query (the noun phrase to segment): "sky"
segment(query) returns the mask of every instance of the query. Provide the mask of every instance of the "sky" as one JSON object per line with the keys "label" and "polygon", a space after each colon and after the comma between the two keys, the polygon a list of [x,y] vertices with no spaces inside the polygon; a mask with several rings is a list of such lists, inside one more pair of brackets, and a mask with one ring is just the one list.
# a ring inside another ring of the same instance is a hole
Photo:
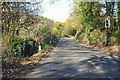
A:
{"label": "sky", "polygon": [[45,11],[41,14],[38,15],[43,15],[41,16],[46,17],[55,21],[55,22],[59,21],[62,22],[66,21],[66,20],[70,15],[71,11],[72,13],[73,5],[73,0],[51,0],[52,1],[53,1],[55,2],[51,4],[50,2],[50,0],[43,0],[43,2],[41,4],[44,10]]}

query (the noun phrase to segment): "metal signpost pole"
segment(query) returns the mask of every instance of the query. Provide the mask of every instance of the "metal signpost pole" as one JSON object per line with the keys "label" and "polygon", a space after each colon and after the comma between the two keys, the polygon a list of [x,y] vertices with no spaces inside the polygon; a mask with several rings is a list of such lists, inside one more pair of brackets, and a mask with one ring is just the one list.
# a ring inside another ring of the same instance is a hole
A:
{"label": "metal signpost pole", "polygon": [[105,17],[105,28],[107,28],[107,32],[106,37],[107,35],[106,40],[106,46],[110,45],[109,44],[109,34],[108,29],[110,26],[110,17]]}
{"label": "metal signpost pole", "polygon": [[108,27],[107,29],[107,37],[106,41],[107,40],[106,45],[107,47],[109,42],[108,39]]}

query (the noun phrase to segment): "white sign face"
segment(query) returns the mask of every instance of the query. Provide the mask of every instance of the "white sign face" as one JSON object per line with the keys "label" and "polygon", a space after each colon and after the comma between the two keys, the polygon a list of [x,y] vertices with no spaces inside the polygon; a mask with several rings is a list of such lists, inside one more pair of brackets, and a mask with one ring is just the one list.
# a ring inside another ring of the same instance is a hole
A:
{"label": "white sign face", "polygon": [[39,46],[39,52],[41,50],[41,46]]}
{"label": "white sign face", "polygon": [[110,17],[105,17],[105,28],[109,28],[110,26]]}
{"label": "white sign face", "polygon": [[41,53],[41,46],[39,42],[39,53]]}

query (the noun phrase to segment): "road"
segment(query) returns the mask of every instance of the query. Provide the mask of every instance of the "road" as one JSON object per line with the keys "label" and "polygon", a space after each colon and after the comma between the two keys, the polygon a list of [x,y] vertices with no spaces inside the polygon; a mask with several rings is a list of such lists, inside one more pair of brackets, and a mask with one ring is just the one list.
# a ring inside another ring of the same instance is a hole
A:
{"label": "road", "polygon": [[42,64],[38,67],[32,70],[33,71],[27,74],[26,78],[107,78],[111,80],[115,80],[112,78],[116,78],[120,77],[118,75],[118,58],[106,53],[98,51],[92,48],[85,46],[74,41],[73,40],[72,38],[65,38],[60,40],[56,48],[55,49],[46,60],[44,60]]}
{"label": "road", "polygon": [[[0,44],[0,80],[1,80],[2,76],[2,54],[1,43]],[[1,36],[0,35],[0,37],[1,37]]]}
{"label": "road", "polygon": [[[1,48],[2,43],[2,39],[1,32],[0,33],[0,80],[1,80],[2,76],[2,46]],[[1,22],[1,21],[0,20],[0,22]]]}

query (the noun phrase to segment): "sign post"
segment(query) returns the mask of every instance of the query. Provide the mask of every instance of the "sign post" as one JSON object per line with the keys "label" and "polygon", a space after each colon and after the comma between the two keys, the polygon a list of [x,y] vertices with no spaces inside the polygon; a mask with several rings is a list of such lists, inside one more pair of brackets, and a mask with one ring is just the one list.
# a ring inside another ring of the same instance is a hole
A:
{"label": "sign post", "polygon": [[109,36],[108,38],[109,34],[108,36],[108,29],[110,26],[110,17],[105,17],[105,28],[107,28],[107,36],[106,41],[107,39],[106,44],[107,47],[109,42],[108,40]]}
{"label": "sign post", "polygon": [[41,53],[41,44],[39,42],[39,53]]}
{"label": "sign post", "polygon": [[105,28],[109,28],[110,26],[110,17],[105,17]]}

